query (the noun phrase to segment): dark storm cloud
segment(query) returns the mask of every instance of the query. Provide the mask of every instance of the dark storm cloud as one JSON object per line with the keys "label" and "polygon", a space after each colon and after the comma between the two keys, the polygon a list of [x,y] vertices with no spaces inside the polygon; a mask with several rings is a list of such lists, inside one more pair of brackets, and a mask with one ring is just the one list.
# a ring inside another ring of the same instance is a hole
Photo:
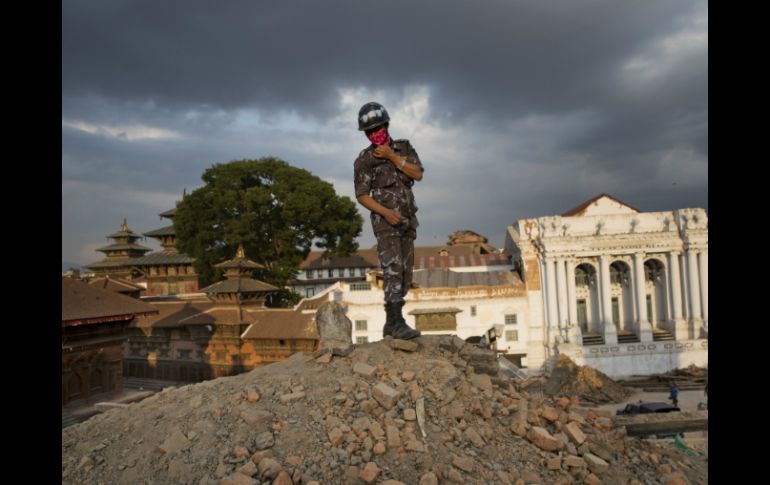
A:
{"label": "dark storm cloud", "polygon": [[[607,1],[367,1],[363,0],[291,1],[69,1],[62,3],[62,125],[63,226],[82,229],[83,237],[64,235],[63,258],[83,260],[81,245],[114,230],[120,213],[152,212],[151,216],[134,216],[139,232],[157,228],[155,213],[166,209],[183,190],[200,186],[200,174],[214,163],[275,155],[333,182],[338,191],[351,196],[352,160],[365,143],[354,127],[359,97],[377,96],[395,114],[400,103],[416,88],[415,100],[426,101],[425,112],[415,115],[405,105],[392,127],[396,135],[411,138],[426,165],[426,179],[416,187],[422,225],[419,244],[442,243],[453,230],[470,229],[488,235],[495,245],[502,245],[505,226],[520,218],[561,213],[604,191],[644,210],[669,210],[681,207],[707,207],[708,124],[707,83],[707,3],[703,0],[626,2]],[[342,93],[358,92],[354,102],[342,103]],[[367,221],[362,246],[373,242]],[[85,205],[97,199],[104,208]]]}
{"label": "dark storm cloud", "polygon": [[332,108],[336,89],[342,85],[388,88],[409,83],[434,84],[443,102],[437,109],[449,109],[456,113],[479,112],[511,116],[520,111],[557,111],[588,106],[610,87],[607,80],[611,70],[651,39],[679,27],[682,18],[692,15],[693,3],[592,1],[583,2],[441,1],[428,2],[310,1],[232,2],[171,1],[161,2],[67,2],[63,3],[63,89],[66,94],[98,93],[110,97],[140,101],[152,99],[163,105],[213,105],[227,109],[250,104],[279,109],[293,108],[322,116]]}

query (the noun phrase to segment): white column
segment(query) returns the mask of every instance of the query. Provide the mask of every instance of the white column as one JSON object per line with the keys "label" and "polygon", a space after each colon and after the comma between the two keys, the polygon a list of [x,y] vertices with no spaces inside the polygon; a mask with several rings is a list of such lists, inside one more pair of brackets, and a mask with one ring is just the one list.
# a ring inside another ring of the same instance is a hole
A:
{"label": "white column", "polygon": [[636,289],[636,297],[638,312],[638,318],[636,324],[637,334],[642,342],[652,342],[653,338],[652,333],[652,327],[648,319],[646,297],[646,288],[644,266],[644,253],[636,253],[634,256],[634,269],[633,273]]}
{"label": "white column", "polygon": [[682,285],[682,290],[683,304],[682,308],[683,312],[683,318],[689,322],[691,318],[690,306],[688,274],[688,260],[683,252],[679,257],[681,272],[681,276],[680,280]]}
{"label": "white column", "polygon": [[[557,296],[555,276],[555,261],[551,258],[545,259],[546,273],[546,280],[548,292],[548,326],[550,330],[557,325],[558,321]],[[549,334],[549,345],[554,336],[550,331]]]}
{"label": "white column", "polygon": [[670,286],[672,295],[672,304],[673,310],[672,319],[674,323],[674,335],[676,340],[685,340],[689,339],[687,328],[687,323],[682,314],[682,295],[681,280],[679,264],[679,253],[672,251],[669,255],[670,280],[671,282]]}
{"label": "white column", "polygon": [[575,266],[575,262],[569,259],[566,263],[568,298],[570,338],[571,342],[579,345],[582,344],[582,332],[578,323],[576,299]]}
{"label": "white column", "polygon": [[603,316],[603,323],[605,344],[610,345],[617,345],[617,330],[612,320],[611,299],[611,286],[609,266],[609,260],[608,256],[600,255],[600,288],[601,304]]}
{"label": "white column", "polygon": [[696,335],[699,330],[702,323],[702,318],[700,292],[700,279],[698,274],[697,253],[694,249],[688,249],[687,253],[688,263],[688,276],[690,308],[691,318]]}
{"label": "white column", "polygon": [[556,261],[557,267],[557,287],[558,297],[559,325],[561,329],[566,329],[569,319],[568,300],[567,291],[566,262],[563,258]]}
{"label": "white column", "polygon": [[[703,325],[703,330],[705,330],[707,337],[708,327],[708,250],[702,250],[699,255],[700,283],[702,309]],[[703,334],[702,337],[706,337]]]}

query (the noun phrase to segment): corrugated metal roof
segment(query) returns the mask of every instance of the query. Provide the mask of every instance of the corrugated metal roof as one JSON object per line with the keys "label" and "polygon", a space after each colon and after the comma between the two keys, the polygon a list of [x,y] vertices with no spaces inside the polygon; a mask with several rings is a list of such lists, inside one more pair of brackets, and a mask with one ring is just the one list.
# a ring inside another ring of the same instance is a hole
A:
{"label": "corrugated metal roof", "polygon": [[[476,254],[474,248],[466,245],[447,246],[431,246],[415,247],[414,269],[442,268],[502,265],[511,265],[511,256],[508,252],[485,254]],[[316,269],[362,267],[380,267],[377,249],[364,249],[346,257],[334,256],[327,258],[322,258],[322,252],[316,251],[311,252],[300,267],[301,270]]]}
{"label": "corrugated metal roof", "polygon": [[454,288],[474,286],[506,286],[510,285],[523,284],[515,271],[459,272],[453,271],[446,269],[426,269],[424,270],[416,270],[413,274],[413,282],[420,288]]}
{"label": "corrugated metal roof", "polygon": [[377,251],[372,249],[364,249],[352,254],[348,256],[331,256],[327,258],[322,258],[323,252],[317,251],[312,251],[300,266],[300,270],[311,269],[344,268],[371,267],[379,267],[379,261]]}

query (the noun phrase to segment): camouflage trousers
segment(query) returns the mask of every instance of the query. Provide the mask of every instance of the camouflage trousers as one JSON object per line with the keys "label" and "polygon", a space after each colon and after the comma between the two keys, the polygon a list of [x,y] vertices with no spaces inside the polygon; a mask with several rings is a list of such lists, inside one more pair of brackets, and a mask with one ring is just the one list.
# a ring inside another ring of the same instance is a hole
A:
{"label": "camouflage trousers", "polygon": [[383,270],[383,286],[386,303],[403,301],[411,285],[414,262],[414,242],[417,235],[413,229],[400,233],[389,232],[384,234],[377,234],[377,247],[380,264]]}

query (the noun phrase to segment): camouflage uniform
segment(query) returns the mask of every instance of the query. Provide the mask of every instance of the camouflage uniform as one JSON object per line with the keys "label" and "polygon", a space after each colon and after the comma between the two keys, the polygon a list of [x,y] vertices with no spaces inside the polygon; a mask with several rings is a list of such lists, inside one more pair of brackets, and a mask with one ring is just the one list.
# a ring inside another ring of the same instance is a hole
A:
{"label": "camouflage uniform", "polygon": [[[355,196],[370,195],[378,203],[401,214],[403,222],[394,226],[389,224],[385,218],[379,214],[371,211],[371,221],[377,244],[380,263],[383,269],[385,302],[402,302],[407,293],[412,280],[414,253],[414,243],[418,221],[416,216],[417,208],[411,188],[415,182],[396,168],[389,159],[374,157],[375,145],[371,145],[360,153],[354,164]],[[391,147],[396,154],[410,163],[423,168],[416,151],[407,140],[392,140]]]}

